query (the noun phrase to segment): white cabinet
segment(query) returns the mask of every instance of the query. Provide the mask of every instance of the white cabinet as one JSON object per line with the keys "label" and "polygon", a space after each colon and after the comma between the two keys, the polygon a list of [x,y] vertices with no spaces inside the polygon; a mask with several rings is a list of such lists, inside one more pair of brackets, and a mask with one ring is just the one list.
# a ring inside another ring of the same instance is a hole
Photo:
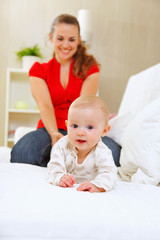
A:
{"label": "white cabinet", "polygon": [[[5,146],[13,147],[14,135],[15,131],[17,127],[21,126],[32,127],[36,127],[38,122],[40,118],[39,110],[37,110],[37,105],[31,94],[30,86],[29,81],[28,72],[22,69],[13,69],[9,68],[8,70],[7,68],[7,75],[6,96],[6,105],[5,126]],[[26,109],[25,106],[24,106],[17,108],[15,106],[17,102],[23,102],[27,105]]]}

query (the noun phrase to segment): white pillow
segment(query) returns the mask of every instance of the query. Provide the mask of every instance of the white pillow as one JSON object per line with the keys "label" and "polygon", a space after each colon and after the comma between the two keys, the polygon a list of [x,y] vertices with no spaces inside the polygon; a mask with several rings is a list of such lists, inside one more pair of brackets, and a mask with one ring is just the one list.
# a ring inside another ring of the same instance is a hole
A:
{"label": "white pillow", "polygon": [[134,116],[139,112],[152,101],[160,96],[160,64],[157,64],[135,75],[131,76],[129,80],[122,100],[120,106],[118,113],[118,115],[122,115],[125,113],[129,113]]}
{"label": "white pillow", "polygon": [[124,132],[121,139],[122,150],[121,151],[120,161],[121,167],[119,168],[119,172],[122,177],[127,180],[131,180],[133,182],[148,184],[152,184],[157,185],[160,181],[160,97],[153,101],[147,106],[129,123]]}
{"label": "white pillow", "polygon": [[131,76],[129,80],[118,112],[118,115],[110,120],[109,123],[111,125],[111,129],[107,134],[107,136],[111,138],[121,145],[121,137],[127,126],[136,115],[146,107],[152,101],[160,96],[160,64],[151,67],[135,75]]}
{"label": "white pillow", "polygon": [[131,114],[129,113],[125,113],[127,114],[118,115],[114,117],[110,120],[109,119],[109,124],[111,127],[110,131],[107,134],[107,136],[111,138],[120,145],[122,144],[120,144],[121,136],[122,136],[124,131],[128,124],[133,119]]}

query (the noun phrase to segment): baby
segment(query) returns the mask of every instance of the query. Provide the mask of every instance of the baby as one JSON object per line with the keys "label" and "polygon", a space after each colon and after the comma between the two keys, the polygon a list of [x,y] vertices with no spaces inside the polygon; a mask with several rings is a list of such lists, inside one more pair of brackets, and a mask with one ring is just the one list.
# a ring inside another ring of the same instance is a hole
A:
{"label": "baby", "polygon": [[110,129],[108,122],[109,114],[108,109],[104,102],[98,96],[81,96],[74,101],[69,108],[68,117],[68,122],[66,119],[66,123],[68,131],[68,135],[60,139],[53,147],[51,151],[51,158],[48,164],[48,177],[49,183],[62,187],[72,187],[75,183],[79,184],[77,191],[102,192],[111,190],[117,178],[117,170],[111,152],[107,146],[102,142],[101,137],[105,136]]}

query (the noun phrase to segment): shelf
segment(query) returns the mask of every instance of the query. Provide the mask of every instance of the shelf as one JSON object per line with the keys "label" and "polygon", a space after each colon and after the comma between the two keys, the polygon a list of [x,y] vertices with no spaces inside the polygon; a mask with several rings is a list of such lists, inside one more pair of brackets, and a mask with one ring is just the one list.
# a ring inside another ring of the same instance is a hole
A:
{"label": "shelf", "polygon": [[25,113],[29,114],[27,113],[34,114],[38,114],[41,112],[39,110],[31,109],[23,109],[25,110],[21,109],[16,109],[10,108],[9,111],[9,113]]}
{"label": "shelf", "polygon": [[10,142],[14,142],[14,138],[8,138],[7,141]]}
{"label": "shelf", "polygon": [[17,69],[19,68],[10,68],[6,69],[10,72],[15,73],[26,73],[27,75],[28,71],[26,70],[21,68]]}
{"label": "shelf", "polygon": [[[18,69],[12,68],[8,68],[7,71],[6,97],[6,104],[5,109],[6,107],[5,122],[6,122],[5,127],[5,146],[13,147],[14,141],[14,135],[17,128],[21,126],[31,127],[36,128],[38,122],[40,118],[40,112],[37,108],[37,105],[31,93],[31,91],[29,81],[28,71],[24,69],[20,68]],[[26,103],[28,107],[25,109],[17,109],[16,110],[15,105],[18,101],[22,101]]]}

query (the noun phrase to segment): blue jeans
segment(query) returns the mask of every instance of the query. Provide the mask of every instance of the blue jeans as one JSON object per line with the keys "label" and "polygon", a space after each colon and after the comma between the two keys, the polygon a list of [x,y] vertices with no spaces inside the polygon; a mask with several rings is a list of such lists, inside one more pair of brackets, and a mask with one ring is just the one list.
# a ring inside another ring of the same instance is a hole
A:
{"label": "blue jeans", "polygon": [[[41,128],[39,129],[34,131],[27,134],[20,139],[14,146],[11,152],[11,162],[14,163],[23,163],[36,165],[44,167],[46,167],[50,159],[51,143],[50,135],[48,133],[45,128]],[[118,144],[111,139],[106,136],[102,138],[102,141],[111,149],[112,153],[116,166],[119,166],[119,159],[121,148]],[[67,132],[68,131],[62,130],[64,129],[59,129],[59,132],[66,136]]]}

